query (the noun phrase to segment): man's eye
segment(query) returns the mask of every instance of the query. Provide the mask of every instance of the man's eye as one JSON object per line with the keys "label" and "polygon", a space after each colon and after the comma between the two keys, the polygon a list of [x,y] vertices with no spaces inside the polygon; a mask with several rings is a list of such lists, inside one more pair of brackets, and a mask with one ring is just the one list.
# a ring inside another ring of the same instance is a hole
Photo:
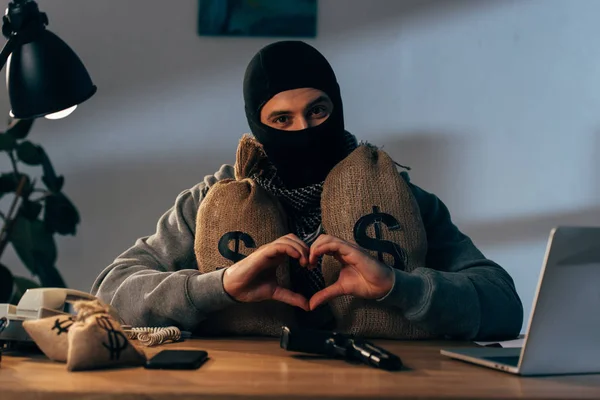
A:
{"label": "man's eye", "polygon": [[280,124],[285,124],[289,122],[289,117],[287,116],[282,116],[275,118],[273,121],[273,123]]}
{"label": "man's eye", "polygon": [[309,114],[310,116],[318,118],[323,117],[327,115],[327,108],[324,106],[318,105],[320,106],[316,106],[310,109]]}

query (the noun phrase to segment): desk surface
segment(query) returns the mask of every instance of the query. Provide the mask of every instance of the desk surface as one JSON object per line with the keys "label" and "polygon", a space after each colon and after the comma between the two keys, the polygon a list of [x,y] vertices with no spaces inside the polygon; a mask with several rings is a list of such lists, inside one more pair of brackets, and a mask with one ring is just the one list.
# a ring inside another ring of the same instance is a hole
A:
{"label": "desk surface", "polygon": [[407,369],[397,372],[387,372],[360,365],[352,365],[340,360],[330,360],[290,353],[280,348],[277,339],[223,339],[219,340],[194,340],[144,349],[149,356],[163,349],[203,349],[208,351],[211,359],[199,369],[194,371],[150,370],[139,368],[68,373],[64,364],[49,361],[42,356],[28,357],[4,355],[0,364],[0,400],[53,399],[209,399],[230,399],[263,398],[281,399],[320,398],[332,399],[387,398],[557,398],[600,398],[600,375],[587,375],[535,378],[523,378],[449,359],[439,355],[439,349],[459,346],[465,343],[433,342],[402,342],[380,341],[376,342],[401,357]]}

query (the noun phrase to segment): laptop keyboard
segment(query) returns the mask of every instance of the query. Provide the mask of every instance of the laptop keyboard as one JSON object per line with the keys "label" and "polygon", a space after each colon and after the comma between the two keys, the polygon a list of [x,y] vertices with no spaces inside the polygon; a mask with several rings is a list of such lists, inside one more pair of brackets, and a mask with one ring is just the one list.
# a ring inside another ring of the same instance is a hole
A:
{"label": "laptop keyboard", "polygon": [[491,361],[516,367],[518,366],[520,358],[519,356],[499,356],[495,357],[485,357],[485,359]]}

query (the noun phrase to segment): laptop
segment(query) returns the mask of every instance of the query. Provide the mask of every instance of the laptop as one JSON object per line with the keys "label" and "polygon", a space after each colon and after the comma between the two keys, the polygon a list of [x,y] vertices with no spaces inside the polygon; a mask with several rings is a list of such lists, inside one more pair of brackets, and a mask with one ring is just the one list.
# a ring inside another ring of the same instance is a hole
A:
{"label": "laptop", "polygon": [[442,349],[441,354],[451,358],[522,376],[600,373],[600,227],[576,227],[562,226],[553,229],[550,234],[524,341],[522,347],[508,348],[483,347]]}

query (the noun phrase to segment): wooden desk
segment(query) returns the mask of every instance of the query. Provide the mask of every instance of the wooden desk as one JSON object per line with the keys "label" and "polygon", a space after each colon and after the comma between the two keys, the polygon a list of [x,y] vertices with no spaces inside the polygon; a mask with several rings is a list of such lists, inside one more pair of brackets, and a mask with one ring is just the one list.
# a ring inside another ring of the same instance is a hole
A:
{"label": "wooden desk", "polygon": [[440,348],[466,344],[443,342],[377,342],[401,357],[407,369],[399,372],[387,372],[360,365],[353,365],[337,360],[328,360],[307,356],[301,357],[280,348],[277,340],[265,339],[224,339],[220,340],[195,340],[145,349],[149,356],[162,349],[206,349],[211,359],[196,371],[166,371],[137,368],[68,373],[64,364],[51,362],[43,357],[18,357],[5,354],[0,365],[0,400],[55,399],[241,399],[252,398],[293,399],[308,399],[441,398],[584,398],[600,398],[600,375],[534,378],[522,378],[445,358],[438,353]]}

